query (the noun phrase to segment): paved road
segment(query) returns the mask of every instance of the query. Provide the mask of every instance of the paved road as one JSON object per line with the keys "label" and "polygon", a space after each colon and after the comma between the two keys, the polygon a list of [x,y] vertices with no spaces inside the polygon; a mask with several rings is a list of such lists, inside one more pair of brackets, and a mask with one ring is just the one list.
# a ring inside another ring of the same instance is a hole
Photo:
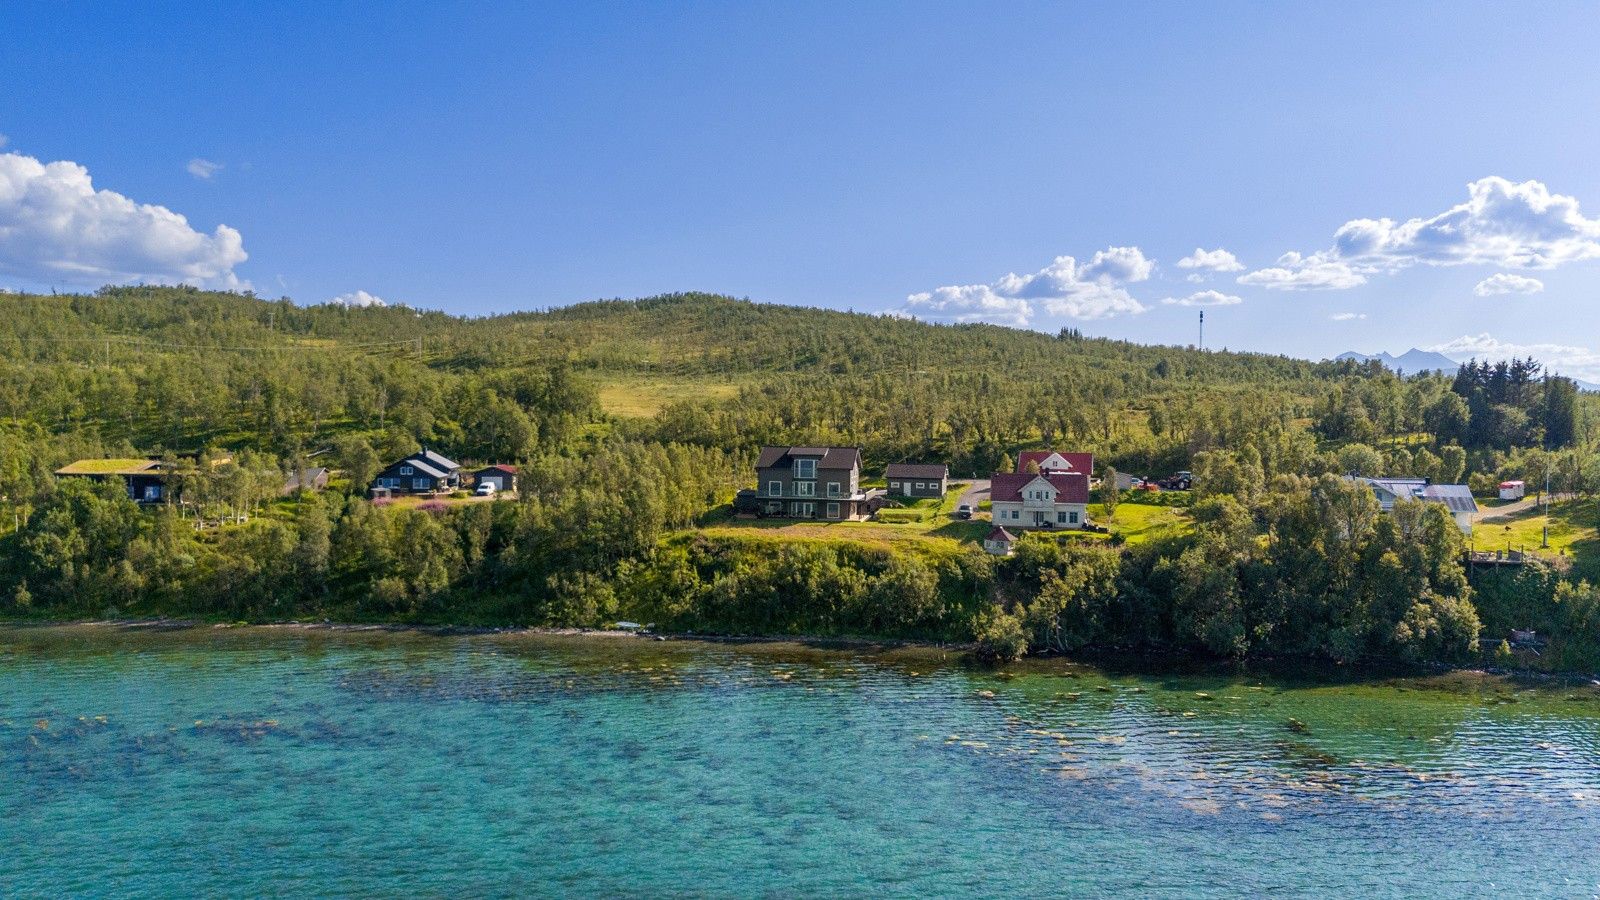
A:
{"label": "paved road", "polygon": [[962,504],[969,504],[974,512],[974,519],[979,518],[979,503],[990,499],[991,480],[987,479],[973,479],[966,490],[962,493],[957,502],[958,507]]}

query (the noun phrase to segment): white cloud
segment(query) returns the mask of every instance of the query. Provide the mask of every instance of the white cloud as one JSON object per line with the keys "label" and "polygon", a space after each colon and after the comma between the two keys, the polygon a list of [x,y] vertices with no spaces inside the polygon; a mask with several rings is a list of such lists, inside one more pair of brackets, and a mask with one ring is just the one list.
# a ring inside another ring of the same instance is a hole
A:
{"label": "white cloud", "polygon": [[217,172],[224,168],[222,164],[199,158],[194,158],[189,161],[186,167],[186,171],[197,179],[205,180],[209,179]]}
{"label": "white cloud", "polygon": [[1242,270],[1244,267],[1231,252],[1221,248],[1213,251],[1207,251],[1198,247],[1193,254],[1176,262],[1177,267],[1185,269],[1195,269],[1212,272],[1228,272]]}
{"label": "white cloud", "polygon": [[1212,306],[1235,305],[1243,302],[1242,298],[1212,290],[1198,291],[1184,298],[1167,298],[1161,301],[1165,305],[1196,306]]}
{"label": "white cloud", "polygon": [[1330,320],[1335,321],[1343,321],[1364,320],[1368,316],[1364,313],[1346,312],[1342,313],[1333,314],[1329,316]]}
{"label": "white cloud", "polygon": [[1474,336],[1463,336],[1454,340],[1422,349],[1440,353],[1458,361],[1474,358],[1481,360],[1501,360],[1515,358],[1533,358],[1556,373],[1589,381],[1600,381],[1600,354],[1583,347],[1552,343],[1526,343],[1504,342],[1485,332]]}
{"label": "white cloud", "polygon": [[1515,183],[1500,177],[1486,177],[1468,185],[1468,200],[1430,218],[1413,218],[1399,223],[1389,218],[1351,220],[1336,231],[1332,248],[1307,255],[1285,254],[1276,266],[1241,276],[1239,282],[1280,289],[1347,288],[1364,283],[1368,275],[1393,272],[1419,264],[1439,266],[1483,264],[1507,268],[1548,269],[1566,263],[1600,257],[1600,221],[1583,217],[1574,198],[1552,193],[1539,181]]}
{"label": "white cloud", "polygon": [[1342,289],[1358,286],[1366,282],[1366,277],[1352,269],[1349,265],[1328,259],[1321,254],[1304,257],[1295,252],[1289,252],[1278,258],[1276,266],[1258,270],[1239,277],[1237,281],[1241,284],[1281,290]]}
{"label": "white cloud", "polygon": [[248,288],[232,271],[247,258],[239,231],[220,224],[210,236],[192,229],[185,217],[161,206],[141,204],[111,190],[95,190],[85,167],[66,161],[46,163],[18,153],[0,154],[0,272],[37,283],[87,286],[144,281],[188,284],[205,287]]}
{"label": "white cloud", "polygon": [[338,296],[328,301],[328,305],[335,305],[353,308],[384,307],[388,305],[384,300],[363,290],[359,290]]}
{"label": "white cloud", "polygon": [[1478,283],[1473,292],[1480,297],[1508,294],[1531,294],[1543,291],[1545,286],[1543,282],[1537,279],[1505,273],[1498,273]]}
{"label": "white cloud", "polygon": [[3,134],[0,134],[0,149],[4,148],[8,145],[10,140],[9,137]]}
{"label": "white cloud", "polygon": [[1009,274],[991,284],[941,287],[933,291],[913,294],[906,299],[908,313],[961,322],[984,321],[1021,327],[1030,324],[1036,312],[1035,302],[1051,315],[1083,320],[1107,318],[1121,313],[1136,314],[1147,310],[1124,289],[1127,284],[1148,280],[1154,266],[1137,247],[1112,247],[1096,253],[1090,260],[1080,266],[1072,256],[1058,256],[1050,266],[1030,275]]}

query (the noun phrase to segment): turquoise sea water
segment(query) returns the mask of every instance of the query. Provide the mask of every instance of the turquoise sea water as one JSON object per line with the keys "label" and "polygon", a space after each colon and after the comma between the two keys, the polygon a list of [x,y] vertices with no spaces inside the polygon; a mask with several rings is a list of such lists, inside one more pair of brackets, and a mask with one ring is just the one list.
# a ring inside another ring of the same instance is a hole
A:
{"label": "turquoise sea water", "polygon": [[1127,895],[1592,896],[1600,893],[1600,690],[1588,685],[1535,687],[1465,676],[1423,681],[1282,682],[1251,673],[1138,675],[1058,662],[1024,663],[996,672],[966,668],[957,654],[532,636],[268,629],[139,630],[98,627],[0,627],[0,896],[424,895],[865,896]]}

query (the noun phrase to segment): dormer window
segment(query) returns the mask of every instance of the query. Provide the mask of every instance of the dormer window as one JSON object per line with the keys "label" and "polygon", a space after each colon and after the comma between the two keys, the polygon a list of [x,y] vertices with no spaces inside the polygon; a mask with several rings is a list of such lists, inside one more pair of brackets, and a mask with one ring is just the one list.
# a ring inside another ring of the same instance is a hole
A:
{"label": "dormer window", "polygon": [[798,479],[816,479],[817,460],[813,459],[797,459],[795,462],[794,477]]}

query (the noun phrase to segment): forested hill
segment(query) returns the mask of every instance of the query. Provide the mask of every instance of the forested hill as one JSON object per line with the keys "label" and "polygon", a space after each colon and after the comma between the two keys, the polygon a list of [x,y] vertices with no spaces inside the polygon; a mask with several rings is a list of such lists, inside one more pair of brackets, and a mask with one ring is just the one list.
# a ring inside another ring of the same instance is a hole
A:
{"label": "forested hill", "polygon": [[1284,382],[1353,371],[1359,366],[1309,363],[1277,356],[1196,350],[1081,337],[1068,330],[1057,336],[984,324],[935,325],[905,318],[756,303],[712,294],[676,294],[637,300],[594,301],[551,310],[480,317],[459,317],[402,307],[352,309],[333,305],[301,307],[289,301],[179,288],[118,287],[87,295],[0,295],[1,335],[29,345],[6,356],[53,361],[94,361],[71,343],[137,338],[174,345],[292,348],[331,340],[350,345],[422,339],[425,362],[437,369],[482,369],[556,360],[599,371],[634,372],[649,364],[660,373],[686,375],[798,372],[825,374],[864,374],[935,369],[945,372],[992,372],[1019,376],[1070,373],[1090,366],[1124,378],[1198,380],[1216,383]]}
{"label": "forested hill", "polygon": [[[710,440],[683,430],[704,415],[695,405],[745,396],[744,445],[770,440],[862,442],[868,432],[924,431],[914,447],[904,435],[873,451],[881,456],[960,455],[964,444],[1009,444],[1037,436],[1102,441],[1116,436],[1123,412],[1170,396],[1267,391],[1309,402],[1329,379],[1369,370],[1350,364],[1313,364],[1281,357],[1162,347],[978,325],[939,326],[900,318],[761,304],[703,293],[585,303],[549,311],[469,318],[397,307],[349,309],[178,288],[120,287],[88,295],[0,295],[0,412],[15,423],[29,419],[58,435],[73,435],[71,453],[99,440],[137,451],[195,452],[209,445],[286,453],[351,430],[370,434],[388,450],[412,440],[440,445],[464,456],[513,458],[533,449],[530,440],[565,441],[574,425],[665,410],[673,441]],[[495,419],[510,420],[508,438],[486,434]]]}

